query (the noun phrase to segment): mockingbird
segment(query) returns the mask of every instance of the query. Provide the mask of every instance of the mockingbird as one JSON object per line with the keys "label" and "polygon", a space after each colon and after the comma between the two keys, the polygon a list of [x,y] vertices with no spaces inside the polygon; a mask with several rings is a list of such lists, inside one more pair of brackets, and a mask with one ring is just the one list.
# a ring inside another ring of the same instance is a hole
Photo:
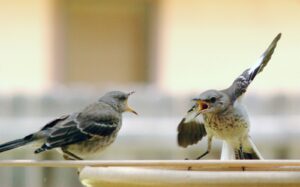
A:
{"label": "mockingbird", "polygon": [[19,139],[5,143],[0,146],[0,152],[7,151],[31,143],[40,148],[35,150],[35,153],[39,153],[56,148],[60,153],[62,153],[65,159],[74,160],[80,160],[94,157],[112,143],[113,143],[122,125],[122,113],[127,111],[138,114],[127,105],[128,97],[135,92],[125,93],[118,91],[113,91],[107,93],[96,102],[88,106],[79,112],[63,116],[52,121],[47,124],[39,131]]}
{"label": "mockingbird", "polygon": [[[245,70],[239,77],[237,77],[229,88],[222,90],[208,90],[202,93],[197,97],[192,100],[195,101],[194,106],[188,111],[186,116],[183,118],[178,127],[178,134],[177,138],[179,146],[184,147],[195,144],[207,135],[208,138],[207,151],[201,155],[196,159],[200,159],[211,151],[211,146],[213,137],[223,140],[233,148],[236,159],[263,159],[261,155],[254,144],[249,135],[249,130],[250,124],[247,112],[243,105],[240,102],[241,96],[246,92],[247,88],[258,73],[262,72],[264,68],[270,60],[278,41],[281,37],[281,33],[279,33],[272,42],[266,51],[261,56],[256,64],[250,68]],[[202,120],[197,119],[198,115],[202,116]]]}

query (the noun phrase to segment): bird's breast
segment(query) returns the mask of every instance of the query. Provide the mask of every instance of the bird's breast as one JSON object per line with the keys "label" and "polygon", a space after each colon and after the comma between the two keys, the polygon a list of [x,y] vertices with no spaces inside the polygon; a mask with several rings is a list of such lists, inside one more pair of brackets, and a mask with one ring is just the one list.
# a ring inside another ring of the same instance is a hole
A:
{"label": "bird's breast", "polygon": [[217,138],[224,140],[234,139],[239,138],[243,136],[248,133],[249,129],[249,126],[248,121],[245,116],[233,112],[233,113],[226,114],[220,115],[204,115],[204,122],[207,133]]}

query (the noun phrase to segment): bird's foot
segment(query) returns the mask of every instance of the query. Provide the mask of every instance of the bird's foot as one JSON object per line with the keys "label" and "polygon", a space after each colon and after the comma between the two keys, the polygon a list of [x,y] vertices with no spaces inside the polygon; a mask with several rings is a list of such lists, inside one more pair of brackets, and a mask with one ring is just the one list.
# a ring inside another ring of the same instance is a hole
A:
{"label": "bird's foot", "polygon": [[[189,172],[192,168],[192,166],[189,166],[187,169]],[[185,158],[184,160],[191,160],[189,158]]]}

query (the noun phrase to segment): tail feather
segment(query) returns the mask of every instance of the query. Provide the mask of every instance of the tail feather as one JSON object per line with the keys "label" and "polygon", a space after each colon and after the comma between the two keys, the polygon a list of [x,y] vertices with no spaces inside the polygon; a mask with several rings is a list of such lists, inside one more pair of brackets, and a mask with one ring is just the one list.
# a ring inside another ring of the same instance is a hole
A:
{"label": "tail feather", "polygon": [[243,152],[244,159],[250,160],[254,159],[255,160],[259,160],[260,159],[256,153],[255,152],[251,153]]}
{"label": "tail feather", "polygon": [[251,138],[252,137],[248,137],[246,144],[247,148],[249,147],[250,149],[250,153],[246,153],[249,154],[252,156],[252,159],[258,159],[262,160],[264,159],[259,151]]}
{"label": "tail feather", "polygon": [[247,137],[246,141],[244,141],[243,146],[243,151],[241,154],[239,147],[240,146],[235,146],[229,143],[230,142],[223,141],[223,145],[222,149],[221,160],[239,160],[242,158],[249,160],[256,159],[263,160],[263,158],[262,156],[253,142],[251,138],[252,137]]}
{"label": "tail feather", "polygon": [[0,145],[0,153],[3,152],[19,147],[27,144],[33,141],[34,139],[32,134],[30,135],[29,135],[21,139],[14,140]]}

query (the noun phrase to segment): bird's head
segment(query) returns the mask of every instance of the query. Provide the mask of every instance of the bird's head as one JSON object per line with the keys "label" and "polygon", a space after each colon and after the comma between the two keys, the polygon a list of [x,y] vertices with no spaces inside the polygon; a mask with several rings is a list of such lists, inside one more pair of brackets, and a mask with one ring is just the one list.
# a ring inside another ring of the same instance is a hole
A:
{"label": "bird's head", "polygon": [[230,103],[230,98],[224,93],[220,91],[214,90],[209,90],[204,92],[197,97],[192,100],[196,102],[195,106],[197,111],[197,113],[201,114],[208,113],[217,113],[222,112],[227,109]]}
{"label": "bird's head", "polygon": [[120,112],[131,112],[137,115],[138,113],[128,106],[128,100],[129,96],[136,92],[132,92],[126,93],[119,91],[112,91],[105,94],[105,95],[100,98],[100,101],[104,102],[112,106],[118,110]]}

